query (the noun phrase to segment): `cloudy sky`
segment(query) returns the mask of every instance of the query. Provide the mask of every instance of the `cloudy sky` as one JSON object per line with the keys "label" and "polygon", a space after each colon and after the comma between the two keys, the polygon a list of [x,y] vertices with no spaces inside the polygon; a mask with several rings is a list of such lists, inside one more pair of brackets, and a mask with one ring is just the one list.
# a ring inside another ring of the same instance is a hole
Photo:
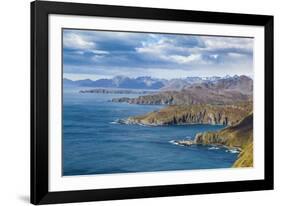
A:
{"label": "cloudy sky", "polygon": [[122,75],[131,77],[146,76],[169,79],[174,78],[183,78],[189,76],[220,76],[240,74],[253,76],[253,46],[254,40],[250,38],[238,38],[207,36],[144,33],[122,32],[97,31],[87,30],[75,30],[65,29],[63,32],[63,49],[64,77],[75,80],[89,78],[94,80],[102,78],[111,78],[118,75]]}

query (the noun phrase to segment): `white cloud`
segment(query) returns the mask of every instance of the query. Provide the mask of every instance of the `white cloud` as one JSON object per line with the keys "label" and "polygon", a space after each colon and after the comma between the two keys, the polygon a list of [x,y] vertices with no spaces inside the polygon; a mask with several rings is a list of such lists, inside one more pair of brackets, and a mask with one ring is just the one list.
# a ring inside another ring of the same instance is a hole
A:
{"label": "white cloud", "polygon": [[229,57],[238,58],[242,58],[246,56],[243,54],[231,52],[229,53],[228,54]]}
{"label": "white cloud", "polygon": [[188,56],[174,55],[169,56],[168,58],[177,63],[183,64],[188,63],[201,61],[202,59],[201,60],[201,55],[199,54],[192,54]]}
{"label": "white cloud", "polygon": [[139,47],[135,48],[136,52],[146,56],[146,57],[156,59],[168,61],[181,64],[185,63],[189,63],[196,60],[200,59],[200,55],[196,54],[193,54],[189,55],[189,48],[174,45],[175,41],[174,43],[171,39],[161,38],[154,42],[141,42],[141,47]]}
{"label": "white cloud", "polygon": [[152,55],[162,55],[167,52],[168,48],[169,50],[169,45],[168,45],[164,43],[161,43],[160,41],[156,43],[150,43],[144,42],[140,43],[142,44],[142,47],[139,47],[135,48],[138,53],[140,53]]}
{"label": "white cloud", "polygon": [[95,55],[91,57],[92,61],[97,62],[99,62],[103,60],[105,56],[103,55]]}
{"label": "white cloud", "polygon": [[108,51],[98,50],[89,50],[91,53],[96,54],[102,54],[105,55],[110,53]]}
{"label": "white cloud", "polygon": [[[245,59],[246,55],[252,53],[253,47],[253,39],[247,38],[218,37],[210,36],[198,36],[197,39],[201,44],[195,45],[190,46],[178,43],[176,39],[171,39],[163,37],[157,39],[157,41],[149,42],[143,41],[140,47],[135,48],[137,52],[149,58],[151,58],[168,61],[168,62],[180,64],[184,65],[205,64],[217,63],[218,58],[224,58],[224,56],[228,56],[230,58],[236,58],[234,60]],[[155,38],[157,37],[151,36]]]}
{"label": "white cloud", "polygon": [[247,38],[240,38],[222,37],[208,37],[205,36],[201,37],[205,44],[207,50],[211,50],[220,49],[220,50],[225,49],[239,49],[243,51],[249,52],[252,51],[253,47],[253,39]]}
{"label": "white cloud", "polygon": [[217,54],[212,54],[208,56],[213,59],[218,59],[219,55]]}
{"label": "white cloud", "polygon": [[176,45],[177,43],[177,41],[172,39],[173,38],[161,37],[160,37],[154,34],[150,34],[150,36],[153,40],[152,42],[150,38],[148,41],[143,41],[141,42],[141,46],[134,49],[139,53],[147,54],[151,55],[149,54],[161,55],[166,55],[171,53],[175,54],[187,52],[191,49],[186,46],[182,46]]}
{"label": "white cloud", "polygon": [[[224,74],[249,74],[253,71],[252,57],[254,40],[250,38],[238,38],[210,36],[175,35],[157,34],[150,34],[126,32],[111,32],[89,31],[66,31],[64,34],[64,48],[74,49],[66,52],[68,58],[77,58],[77,65],[82,64],[77,70],[70,68],[68,72],[76,72],[112,76],[116,75],[119,72],[127,76],[137,76],[142,75],[147,71],[147,75],[156,76],[162,76],[166,78],[178,75],[185,75]],[[69,65],[74,64],[70,60]]]}
{"label": "white cloud", "polygon": [[76,33],[68,33],[64,36],[63,40],[64,48],[81,49],[88,49],[95,48],[95,43],[91,41],[86,40],[83,36],[75,34]]}

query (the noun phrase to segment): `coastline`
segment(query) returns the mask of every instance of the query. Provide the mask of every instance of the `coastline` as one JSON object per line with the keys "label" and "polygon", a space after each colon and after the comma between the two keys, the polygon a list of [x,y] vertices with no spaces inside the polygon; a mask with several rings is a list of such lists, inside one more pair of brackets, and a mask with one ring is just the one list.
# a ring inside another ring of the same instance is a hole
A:
{"label": "coastline", "polygon": [[[125,102],[129,104],[152,105],[166,105],[165,107],[159,110],[150,112],[136,116],[132,116],[114,121],[114,124],[120,124],[135,125],[153,127],[179,125],[177,126],[200,125],[212,125],[225,126],[225,128],[212,132],[206,131],[196,134],[194,140],[174,140],[174,143],[182,146],[203,145],[226,148],[228,150],[234,150],[240,153],[239,154],[232,167],[248,167],[252,166],[252,154],[247,151],[253,149],[247,146],[253,144],[252,135],[253,130],[252,122],[247,123],[247,136],[246,138],[243,129],[241,131],[240,125],[247,117],[252,115],[253,108],[253,103],[251,99],[246,100],[232,91],[232,93],[225,89],[223,93],[217,92],[212,92],[220,97],[230,95],[229,98],[235,100],[231,103],[220,101],[216,104],[217,100],[212,95],[211,102],[205,103],[202,98],[197,103],[185,96],[186,94],[193,97],[194,96],[186,92],[191,90],[194,92],[200,93],[205,90],[209,91],[208,88],[196,87],[190,87],[190,90],[177,91],[177,99],[169,94],[172,92],[162,92],[154,94],[146,94],[146,91],[138,91],[137,94],[142,94],[146,95],[135,98],[124,97],[111,99],[111,102],[121,103]],[[120,94],[129,94],[137,92],[133,90],[113,89],[115,90],[105,89],[93,89],[91,90],[81,90],[80,93],[100,93],[107,94],[111,93]],[[245,155],[250,160],[245,162]]]}
{"label": "coastline", "polygon": [[[208,146],[223,147],[229,150],[234,150],[240,153],[239,154],[236,160],[231,167],[252,167],[253,165],[253,123],[253,119],[252,106],[250,105],[245,110],[245,106],[242,110],[239,109],[240,114],[238,119],[236,113],[232,111],[231,114],[235,114],[227,117],[232,124],[219,124],[215,121],[209,121],[205,122],[201,120],[196,122],[187,122],[183,123],[177,120],[178,113],[176,109],[173,115],[167,115],[172,117],[173,121],[167,120],[169,121],[163,122],[159,121],[159,119],[155,118],[155,114],[162,114],[161,111],[155,112],[148,113],[148,114],[136,117],[130,117],[124,120],[122,120],[124,124],[135,124],[143,126],[187,125],[198,124],[205,125],[209,124],[214,125],[225,125],[226,127],[220,130],[213,132],[206,131],[202,133],[197,133],[194,140],[176,140],[172,141],[178,145],[185,146],[199,145]],[[204,116],[208,113],[205,106],[203,106],[204,110]],[[194,105],[193,106],[184,107],[186,108],[193,109]],[[147,121],[152,116],[154,121]],[[218,113],[221,117],[226,114]],[[185,117],[180,114],[180,118],[182,119]],[[177,108],[177,106],[168,106],[173,107]],[[167,107],[162,110],[162,111],[167,109]],[[203,113],[199,112],[200,116]],[[235,119],[232,122],[231,118]],[[216,119],[215,115],[212,116]],[[161,115],[157,116],[161,118]],[[206,115],[209,117],[211,115]]]}
{"label": "coastline", "polygon": [[182,105],[169,105],[158,111],[153,111],[142,115],[129,117],[122,122],[130,124],[138,124],[158,126],[165,125],[179,125],[200,124],[223,125],[227,126],[231,126],[236,124],[240,121],[252,111],[252,102],[245,102],[243,103],[238,103],[231,105],[216,105],[204,104]]}

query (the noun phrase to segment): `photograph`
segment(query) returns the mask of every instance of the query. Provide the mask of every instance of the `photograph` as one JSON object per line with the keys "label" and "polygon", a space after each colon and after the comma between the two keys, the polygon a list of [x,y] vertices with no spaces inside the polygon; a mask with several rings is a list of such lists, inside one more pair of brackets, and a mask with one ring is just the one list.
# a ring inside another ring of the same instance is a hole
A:
{"label": "photograph", "polygon": [[36,1],[31,3],[30,63],[30,200],[31,204],[49,204],[180,196],[266,190],[274,190],[274,77],[273,73],[274,33],[274,15],[228,12],[223,9],[219,12],[211,9],[195,10],[185,7],[177,9],[163,7],[112,5],[66,2]]}
{"label": "photograph", "polygon": [[205,35],[191,34],[164,33],[68,28],[62,28],[62,103],[62,176],[91,175],[102,175],[125,173],[156,172],[221,169],[235,170],[247,167],[254,168],[253,109],[253,93],[254,69],[253,56],[254,38],[250,36],[224,36],[208,35],[207,30]]}

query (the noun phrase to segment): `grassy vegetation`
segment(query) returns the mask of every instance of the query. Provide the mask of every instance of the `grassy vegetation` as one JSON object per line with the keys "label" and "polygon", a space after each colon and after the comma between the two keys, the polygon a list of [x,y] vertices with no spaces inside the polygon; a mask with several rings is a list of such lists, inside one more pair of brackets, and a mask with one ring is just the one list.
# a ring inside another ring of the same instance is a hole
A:
{"label": "grassy vegetation", "polygon": [[217,132],[206,132],[197,134],[196,139],[195,137],[195,142],[199,144],[212,144],[223,145],[232,148],[240,148],[241,152],[238,157],[238,158],[232,167],[253,167],[253,114],[251,113],[240,121],[240,122],[232,126],[230,126]]}
{"label": "grassy vegetation", "polygon": [[238,159],[237,159],[233,165],[233,167],[253,167],[253,143],[249,143],[243,150],[239,155]]}

